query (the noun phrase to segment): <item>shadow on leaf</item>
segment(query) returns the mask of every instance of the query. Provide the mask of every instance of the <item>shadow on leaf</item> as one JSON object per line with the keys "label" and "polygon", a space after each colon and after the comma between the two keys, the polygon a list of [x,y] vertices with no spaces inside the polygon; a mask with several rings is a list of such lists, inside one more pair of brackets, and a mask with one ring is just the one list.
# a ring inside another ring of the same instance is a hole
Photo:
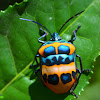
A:
{"label": "shadow on leaf", "polygon": [[[70,93],[65,94],[67,93],[63,94],[56,94],[51,91],[51,90],[46,87],[44,87],[42,83],[41,84],[40,80],[37,79],[35,82],[30,85],[29,90],[29,94],[31,98],[31,100],[40,100],[42,98],[44,100],[52,100],[50,99],[55,100],[64,100],[64,98],[66,98],[69,94]],[[48,97],[49,97],[49,98],[48,99]]]}

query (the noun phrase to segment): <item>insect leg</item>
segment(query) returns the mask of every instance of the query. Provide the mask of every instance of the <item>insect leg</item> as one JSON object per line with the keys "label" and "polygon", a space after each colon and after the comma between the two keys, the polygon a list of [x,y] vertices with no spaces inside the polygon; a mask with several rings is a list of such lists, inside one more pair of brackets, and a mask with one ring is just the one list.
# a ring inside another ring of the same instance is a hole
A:
{"label": "insect leg", "polygon": [[41,79],[37,73],[40,71],[40,68],[36,70],[35,73],[37,77],[41,80]]}
{"label": "insect leg", "polygon": [[74,93],[72,89],[70,91],[71,94],[77,98],[79,97]]}
{"label": "insect leg", "polygon": [[43,85],[45,88],[45,85],[42,80],[41,77],[39,77],[38,73],[41,69],[40,68],[36,70],[35,73],[36,75]]}
{"label": "insect leg", "polygon": [[70,93],[76,97],[77,98],[78,97],[73,91],[77,85],[79,81],[80,77],[83,72],[90,72],[91,70],[90,69],[86,70],[83,69],[82,64],[81,57],[78,55],[75,56],[78,57],[80,62],[80,69],[82,70],[77,69],[77,71],[79,74],[79,75],[74,84],[70,90]]}
{"label": "insect leg", "polygon": [[76,34],[78,30],[81,26],[80,25],[77,27],[78,28],[73,31],[73,35],[72,39],[67,42],[69,42],[73,43],[73,42],[76,38]]}
{"label": "insect leg", "polygon": [[[35,65],[33,65],[33,62],[31,66],[30,64],[30,68],[34,69],[32,68],[37,67],[40,65],[37,59],[39,56],[39,55],[38,53],[35,57],[35,60],[37,64]],[[41,77],[39,77],[38,73],[41,69],[40,68],[36,70],[35,73],[35,74],[42,83],[44,87],[45,85],[42,80]]]}
{"label": "insect leg", "polygon": [[49,34],[44,30],[41,28],[39,29],[45,33],[38,39],[38,42],[43,43],[43,44],[47,42],[45,41],[39,40],[42,38],[46,36],[47,35]]}
{"label": "insect leg", "polygon": [[36,65],[33,65],[33,62],[31,66],[30,64],[30,68],[38,67],[39,65],[37,58],[38,56],[39,58],[39,54],[38,53],[35,57]]}
{"label": "insect leg", "polygon": [[90,69],[84,70],[82,64],[81,57],[78,55],[75,56],[78,57],[80,62],[81,73],[82,72],[90,72],[92,70]]}
{"label": "insect leg", "polygon": [[70,90],[70,93],[76,97],[77,98],[79,97],[73,92],[77,85],[79,81],[81,74],[82,74],[80,70],[77,69],[77,70],[79,73],[79,75],[74,84]]}

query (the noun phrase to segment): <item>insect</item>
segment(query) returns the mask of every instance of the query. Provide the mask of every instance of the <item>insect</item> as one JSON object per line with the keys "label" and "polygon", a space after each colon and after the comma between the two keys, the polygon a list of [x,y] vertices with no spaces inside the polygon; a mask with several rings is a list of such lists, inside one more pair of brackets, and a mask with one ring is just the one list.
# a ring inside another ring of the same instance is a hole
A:
{"label": "insect", "polygon": [[[76,54],[75,50],[75,46],[73,45],[73,41],[75,41],[77,32],[80,27],[80,25],[75,29],[73,33],[73,37],[72,39],[68,41],[61,39],[61,37],[55,31],[52,35],[51,33],[48,29],[41,24],[35,21],[29,20],[30,19],[19,18],[22,20],[31,21],[41,26],[47,30],[50,34],[51,36],[51,38],[48,42],[40,40],[45,37],[48,33],[44,30],[41,27],[40,30],[44,32],[44,36],[43,34],[38,40],[38,42],[42,43],[42,46],[39,48],[38,53],[35,57],[35,60],[37,64],[35,65],[32,64],[31,67],[40,66],[40,68],[39,69],[35,71],[36,75],[39,77],[37,73],[40,71],[41,75],[41,78],[45,85],[55,93],[59,94],[68,93],[66,92],[70,91],[70,93],[76,97],[78,97],[73,91],[77,85],[81,75],[84,72],[90,72],[90,68],[89,70],[83,70],[81,58],[80,56]],[[66,21],[62,26],[59,31],[60,32],[61,30],[67,22],[68,22],[73,18],[83,12],[83,11],[75,15]],[[78,56],[80,63],[80,69],[77,68],[76,56],[77,58]],[[37,59],[37,58],[40,58],[40,64]],[[77,74],[77,73],[79,73],[78,77]]]}

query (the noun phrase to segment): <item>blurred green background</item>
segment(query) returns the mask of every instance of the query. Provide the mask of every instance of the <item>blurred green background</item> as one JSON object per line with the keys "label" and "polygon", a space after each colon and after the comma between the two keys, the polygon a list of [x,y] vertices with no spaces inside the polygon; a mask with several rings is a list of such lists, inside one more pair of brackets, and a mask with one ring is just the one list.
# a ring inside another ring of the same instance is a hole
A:
{"label": "blurred green background", "polygon": [[[99,56],[94,63],[94,67],[93,72],[94,72],[91,78],[90,83],[87,87],[85,87],[84,91],[86,92],[81,92],[81,94],[77,100],[100,100],[100,90],[99,92],[100,86],[100,66],[99,68],[100,64],[100,56]],[[16,1],[19,2],[23,1],[21,0],[0,0],[0,10],[5,10],[9,5],[13,5]]]}
{"label": "blurred green background", "polygon": [[81,96],[76,100],[100,100],[100,91],[99,93],[100,85],[100,66],[99,68],[100,62],[100,55],[96,60],[95,64],[94,62],[94,67],[93,72],[94,72],[91,78],[90,83],[86,88],[85,86],[84,92],[81,92]]}

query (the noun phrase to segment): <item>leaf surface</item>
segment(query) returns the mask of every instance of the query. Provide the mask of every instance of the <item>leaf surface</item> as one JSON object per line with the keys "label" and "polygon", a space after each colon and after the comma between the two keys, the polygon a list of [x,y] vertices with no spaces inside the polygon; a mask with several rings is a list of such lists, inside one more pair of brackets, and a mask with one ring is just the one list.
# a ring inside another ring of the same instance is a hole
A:
{"label": "leaf surface", "polygon": [[[31,22],[23,21],[18,18],[25,18],[29,19],[34,20],[42,24],[49,29],[52,33],[54,32],[58,32],[60,28],[64,23],[69,18],[77,13],[82,11],[85,10],[85,12],[80,15],[75,19],[74,19],[66,25],[65,25],[60,34],[60,35],[63,39],[68,40],[70,39],[73,31],[74,30],[80,25],[82,26],[77,33],[77,38],[74,44],[76,48],[76,53],[80,55],[81,56],[84,69],[92,69],[92,67],[94,60],[98,57],[100,50],[100,28],[99,30],[100,22],[100,9],[99,4],[100,6],[100,1],[98,0],[69,0],[71,1],[63,0],[30,0],[26,2],[24,1],[20,3],[16,3],[12,6],[9,6],[5,11],[1,11],[0,14],[0,68],[0,86],[1,92],[0,90],[1,99],[6,100],[39,100],[41,99],[46,100],[50,99],[65,100],[73,99],[75,97],[69,94],[64,94],[58,95],[54,93],[46,87],[45,89],[40,81],[36,80],[36,76],[34,74],[34,70],[29,69],[29,65],[34,61],[34,58],[41,44],[37,41],[41,34],[40,33],[39,29],[40,27],[38,25]],[[74,91],[77,95],[78,95],[89,82],[90,75],[82,74],[79,83]],[[50,36],[49,34],[46,39],[49,40]],[[79,66],[79,62],[77,58],[77,60]],[[29,78],[33,78],[32,80]]]}

